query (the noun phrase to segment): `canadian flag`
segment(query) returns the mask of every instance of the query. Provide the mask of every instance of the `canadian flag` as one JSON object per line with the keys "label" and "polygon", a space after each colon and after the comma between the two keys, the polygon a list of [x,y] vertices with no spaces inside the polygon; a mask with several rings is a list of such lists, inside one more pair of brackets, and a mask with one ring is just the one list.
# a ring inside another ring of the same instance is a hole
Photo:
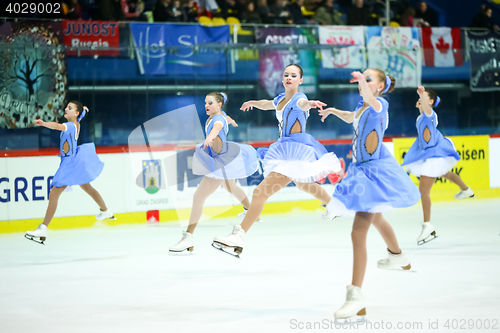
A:
{"label": "canadian flag", "polygon": [[448,67],[463,66],[463,61],[461,43],[461,33],[460,28],[447,28],[445,27],[441,28],[426,27],[421,28],[424,57],[424,62],[425,66],[442,67]]}

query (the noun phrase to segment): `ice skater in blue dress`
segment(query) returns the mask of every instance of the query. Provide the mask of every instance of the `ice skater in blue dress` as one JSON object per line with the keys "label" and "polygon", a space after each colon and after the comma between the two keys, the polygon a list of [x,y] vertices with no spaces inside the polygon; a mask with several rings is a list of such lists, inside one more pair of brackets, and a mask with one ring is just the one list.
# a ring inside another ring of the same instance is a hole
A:
{"label": "ice skater in blue dress", "polygon": [[388,112],[389,104],[381,95],[392,92],[395,84],[395,79],[378,69],[368,69],[363,73],[353,71],[350,83],[357,82],[362,99],[354,112],[343,111],[333,108],[318,111],[323,121],[329,114],[333,114],[348,123],[352,123],[354,128],[352,155],[353,160],[348,169],[348,174],[335,188],[332,199],[326,206],[327,210],[338,215],[355,215],[351,236],[353,244],[353,271],[352,284],[347,287],[347,298],[345,303],[335,314],[336,320],[350,319],[357,316],[363,319],[366,313],[365,304],[361,291],[367,264],[366,239],[369,227],[373,224],[379,232],[387,245],[388,258],[378,261],[378,267],[383,269],[402,268],[406,270],[411,268],[409,260],[401,251],[394,231],[389,223],[382,217],[382,212],[397,208],[410,207],[419,201],[420,193],[407,174],[382,142],[385,131],[389,123]]}
{"label": "ice skater in blue dress", "polygon": [[229,125],[238,126],[222,109],[223,105],[227,102],[227,95],[222,92],[212,92],[205,97],[205,107],[206,113],[209,117],[206,123],[205,129],[207,137],[204,142],[197,146],[193,159],[193,174],[204,176],[195,192],[188,227],[179,242],[169,248],[169,253],[174,254],[184,252],[192,252],[194,248],[193,233],[201,217],[205,200],[217,190],[221,185],[240,202],[246,210],[250,207],[250,203],[245,192],[235,184],[235,179],[246,178],[254,173],[259,167],[256,150],[249,145],[227,141]]}
{"label": "ice skater in blue dress", "polygon": [[420,112],[416,122],[418,137],[405,155],[402,165],[409,172],[420,179],[419,188],[421,195],[423,214],[422,232],[417,239],[417,244],[421,245],[437,237],[434,226],[430,223],[431,215],[431,204],[430,191],[437,177],[442,177],[452,182],[460,187],[461,191],[455,195],[455,199],[462,199],[474,197],[474,193],[452,169],[460,159],[460,157],[450,139],[444,137],[437,128],[438,122],[438,118],[433,108],[437,107],[440,103],[440,99],[435,92],[431,90],[427,90],[422,86],[418,86],[417,92],[420,97],[416,105]]}
{"label": "ice skater in blue dress", "polygon": [[109,219],[114,219],[113,213],[108,210],[104,201],[98,191],[91,186],[90,182],[96,179],[102,171],[104,164],[99,158],[96,153],[94,143],[88,143],[77,146],[77,141],[80,131],[80,123],[89,111],[87,107],[84,107],[79,101],[72,101],[66,106],[64,117],[68,121],[62,124],[51,122],[45,122],[40,119],[34,120],[36,125],[46,127],[50,129],[61,131],[60,140],[60,154],[61,160],[60,165],[52,180],[48,206],[44,220],[35,230],[26,232],[26,238],[36,241],[43,244],[47,236],[47,228],[53,217],[56,211],[59,197],[68,186],[79,185],[85,192],[91,196],[100,208],[100,212],[96,215],[96,219],[100,220]]}
{"label": "ice skater in blue dress", "polygon": [[258,149],[257,153],[263,164],[264,174],[264,179],[254,190],[251,204],[241,224],[234,226],[233,233],[225,237],[218,237],[214,238],[213,246],[238,258],[243,249],[245,235],[260,215],[268,198],[293,181],[299,189],[312,195],[326,205],[330,200],[328,193],[316,182],[334,172],[339,172],[341,168],[340,163],[335,154],[327,152],[325,148],[309,134],[305,133],[310,108],[321,108],[327,104],[320,101],[308,100],[305,94],[298,92],[298,88],[302,81],[303,72],[300,66],[293,64],[286,67],[283,74],[283,82],[285,93],[280,94],[273,100],[246,101],[240,109],[244,111],[251,110],[255,107],[262,110],[275,110],[279,125],[280,138],[267,149]]}

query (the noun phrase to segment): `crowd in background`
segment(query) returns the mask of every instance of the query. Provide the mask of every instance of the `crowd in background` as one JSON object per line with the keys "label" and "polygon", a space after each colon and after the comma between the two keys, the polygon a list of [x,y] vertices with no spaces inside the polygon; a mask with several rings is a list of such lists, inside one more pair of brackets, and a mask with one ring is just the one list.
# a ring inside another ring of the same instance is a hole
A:
{"label": "crowd in background", "polygon": [[[378,19],[386,17],[385,0],[245,0],[93,0],[64,0],[63,6],[66,19],[86,19],[120,21],[179,22],[198,22],[199,16],[218,17],[236,17],[241,23],[256,24],[308,24],[331,25],[378,25]],[[419,1],[415,7],[411,7],[408,0],[393,0],[390,4],[389,18],[401,26],[439,26],[437,13],[427,5],[426,1]],[[484,4],[471,23],[469,27],[498,29],[498,25],[492,21],[492,9]]]}

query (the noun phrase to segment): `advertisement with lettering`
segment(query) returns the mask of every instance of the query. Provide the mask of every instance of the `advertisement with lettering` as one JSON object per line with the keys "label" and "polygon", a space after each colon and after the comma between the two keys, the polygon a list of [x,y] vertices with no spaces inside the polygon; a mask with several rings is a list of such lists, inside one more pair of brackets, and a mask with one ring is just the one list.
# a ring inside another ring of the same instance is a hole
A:
{"label": "advertisement with lettering", "polygon": [[467,33],[471,66],[470,83],[470,89],[473,91],[491,91],[500,90],[500,33],[492,31],[484,32],[478,32],[468,31]]}
{"label": "advertisement with lettering", "polygon": [[144,75],[189,74],[210,75],[226,74],[227,69],[225,43],[229,43],[230,34],[228,25],[216,27],[211,27],[196,25],[156,24],[131,23],[130,27],[136,52],[140,73]]}
{"label": "advertisement with lettering", "polygon": [[[64,42],[67,47],[78,48],[88,48],[88,50],[80,50],[80,55],[119,55],[119,35],[118,22],[100,21],[65,20],[64,20],[63,21]],[[69,55],[76,55],[79,51],[69,49],[65,52]],[[110,50],[104,50],[107,48],[117,48]],[[91,50],[90,48],[95,48],[95,50]]]}
{"label": "advertisement with lettering", "polygon": [[316,28],[280,27],[259,27],[255,29],[256,43],[268,44],[268,47],[260,49],[259,56],[260,81],[262,86],[271,98],[284,91],[282,80],[282,74],[285,67],[290,64],[299,64],[302,68],[304,73],[303,78],[303,82],[299,90],[307,94],[309,98],[313,97],[317,90],[317,81],[318,67],[316,59],[316,50],[301,49],[300,45],[317,44],[317,32]]}
{"label": "advertisement with lettering", "polygon": [[[451,139],[461,159],[451,171],[459,175],[466,184],[475,190],[484,189],[489,189],[489,135],[482,135],[480,136],[452,136],[447,138]],[[415,138],[397,138],[393,140],[394,144],[394,150],[397,161],[401,164],[405,155],[415,140]],[[444,178],[438,176],[432,190],[458,190],[457,186]],[[419,180],[411,174],[412,179],[418,187]]]}

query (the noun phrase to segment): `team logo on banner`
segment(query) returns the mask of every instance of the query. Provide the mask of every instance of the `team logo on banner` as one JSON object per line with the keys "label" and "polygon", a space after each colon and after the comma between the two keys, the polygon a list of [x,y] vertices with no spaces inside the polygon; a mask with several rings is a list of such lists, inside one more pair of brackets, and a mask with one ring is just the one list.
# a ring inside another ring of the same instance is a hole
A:
{"label": "team logo on banner", "polygon": [[377,27],[367,27],[366,33],[366,37],[368,52],[368,67],[381,69],[387,74],[393,76],[396,80],[397,87],[414,87],[421,84],[421,72],[422,66],[420,46],[417,28],[407,28]]}
{"label": "team logo on banner", "polygon": [[152,194],[157,193],[162,186],[163,181],[161,177],[161,160],[143,160],[142,165],[143,163],[142,182],[141,187],[145,189],[147,193]]}
{"label": "team logo on banner", "polygon": [[467,33],[471,65],[470,88],[473,91],[489,91],[500,90],[500,34],[495,32],[485,32],[479,33],[468,31]]}
{"label": "team logo on banner", "polygon": [[25,128],[34,126],[33,120],[40,119],[48,122],[53,121],[64,114],[65,100],[67,86],[65,55],[63,46],[60,44],[61,22],[38,23],[5,23],[0,26],[0,35],[6,36],[4,45],[0,49],[0,128]]}
{"label": "team logo on banner", "polygon": [[323,68],[347,68],[362,69],[366,68],[365,44],[363,27],[337,26],[321,26],[318,28],[319,34],[320,44],[325,44],[334,46],[332,50],[321,50],[322,61]]}

